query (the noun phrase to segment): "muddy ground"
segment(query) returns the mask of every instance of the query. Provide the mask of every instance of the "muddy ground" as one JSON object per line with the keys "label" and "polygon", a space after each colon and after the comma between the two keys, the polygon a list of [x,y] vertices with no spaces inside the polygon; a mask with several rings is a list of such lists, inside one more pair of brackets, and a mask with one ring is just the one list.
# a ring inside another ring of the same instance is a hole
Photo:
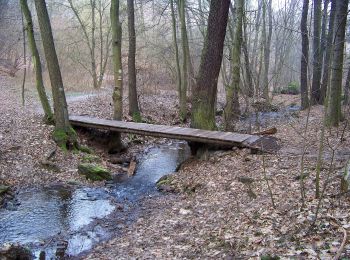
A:
{"label": "muddy ground", "polygon": [[[146,199],[142,202],[145,209],[136,222],[127,226],[114,238],[98,246],[81,258],[94,259],[183,259],[190,258],[245,259],[266,256],[278,256],[282,258],[330,259],[339,253],[345,259],[350,257],[350,247],[347,242],[350,225],[350,199],[348,194],[341,194],[339,189],[341,174],[350,154],[350,134],[346,120],[338,127],[326,132],[324,158],[321,170],[321,189],[327,183],[317,217],[316,211],[319,200],[315,198],[315,172],[324,108],[317,106],[308,111],[296,111],[286,119],[271,120],[269,127],[276,127],[281,150],[274,154],[251,154],[248,149],[211,152],[207,160],[191,158],[166,183],[173,192],[156,198]],[[85,157],[83,153],[66,153],[56,148],[51,138],[52,126],[43,125],[35,91],[27,91],[25,108],[21,106],[20,93],[16,81],[8,78],[1,78],[0,91],[0,183],[14,187],[22,187],[74,181],[89,186],[102,184],[88,182],[77,173],[77,164]],[[142,96],[141,105],[144,119],[150,122],[173,125],[178,124],[176,95],[165,92],[157,95]],[[94,96],[69,101],[70,113],[91,115],[110,119],[112,111],[110,90],[106,89]],[[95,146],[97,140],[91,140],[88,133],[81,132],[81,142],[90,146],[101,159],[103,165],[115,172],[124,170],[110,162],[110,156],[105,151],[103,145]],[[161,140],[124,135],[124,140],[130,150],[122,156],[134,156],[152,142],[165,142]],[[296,96],[281,95],[274,98],[273,103],[280,107],[299,103]],[[300,187],[301,167],[304,166],[305,205],[302,209]],[[51,169],[46,163],[50,154],[56,150],[50,162]],[[218,123],[222,122],[222,117],[218,116]]]}

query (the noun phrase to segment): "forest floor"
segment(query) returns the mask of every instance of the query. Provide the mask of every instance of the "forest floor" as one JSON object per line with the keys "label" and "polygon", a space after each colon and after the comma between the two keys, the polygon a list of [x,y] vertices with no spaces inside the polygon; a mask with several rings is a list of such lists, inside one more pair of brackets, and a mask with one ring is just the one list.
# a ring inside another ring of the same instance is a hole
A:
{"label": "forest floor", "polygon": [[[321,172],[321,190],[326,185],[322,202],[316,219],[316,211],[319,200],[315,198],[315,171],[322,125],[323,111],[322,106],[315,106],[309,111],[296,111],[287,119],[273,121],[264,127],[276,127],[281,150],[275,154],[251,154],[248,149],[211,152],[207,161],[191,158],[181,166],[180,170],[169,177],[167,185],[174,191],[163,196],[143,199],[142,203],[145,209],[137,220],[116,237],[98,246],[84,258],[91,259],[188,259],[201,258],[238,259],[259,258],[263,256],[278,256],[282,258],[321,259],[330,259],[340,252],[343,259],[350,258],[350,246],[347,241],[350,228],[350,194],[340,194],[340,180],[345,165],[350,156],[350,133],[345,120],[340,127],[325,131],[325,142]],[[88,182],[77,173],[77,165],[85,156],[81,153],[68,153],[58,150],[51,139],[52,126],[43,125],[34,90],[26,93],[26,106],[22,108],[18,85],[13,79],[0,78],[0,160],[0,183],[17,187],[57,183],[78,182],[88,185],[100,185]],[[178,124],[176,94],[160,93],[140,96],[143,118],[149,122],[173,125]],[[99,94],[69,101],[70,113],[91,115],[106,118],[111,118],[111,96],[108,89]],[[125,156],[136,154],[156,140],[151,138],[131,139],[126,135],[123,140],[130,147]],[[282,108],[299,101],[297,96],[279,95],[272,102]],[[106,167],[118,172],[117,166],[110,163],[110,157],[101,146],[93,147]],[[305,207],[301,210],[301,166],[304,165]],[[80,142],[90,145],[94,144],[84,133]],[[53,158],[47,163],[48,158],[55,150]],[[217,117],[219,124],[222,117]]]}

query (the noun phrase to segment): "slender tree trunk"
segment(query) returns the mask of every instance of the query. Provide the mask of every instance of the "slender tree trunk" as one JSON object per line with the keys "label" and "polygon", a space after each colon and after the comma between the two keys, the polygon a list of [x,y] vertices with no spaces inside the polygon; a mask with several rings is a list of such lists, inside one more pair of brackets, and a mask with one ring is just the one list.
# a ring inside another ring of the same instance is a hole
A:
{"label": "slender tree trunk", "polygon": [[344,94],[345,98],[344,101],[344,105],[349,105],[350,103],[350,68],[349,66],[347,74],[346,81],[344,88]]}
{"label": "slender tree trunk", "polygon": [[244,9],[244,0],[238,0],[236,3],[236,10],[237,16],[236,23],[236,27],[234,39],[232,49],[231,62],[232,60],[232,79],[231,84],[226,87],[226,105],[224,115],[225,113],[225,130],[230,131],[234,130],[234,122],[238,117],[240,113],[239,104],[239,99],[240,79],[240,72],[241,62],[240,55],[241,57],[242,35],[242,28]]}
{"label": "slender tree trunk", "polygon": [[268,80],[270,61],[270,52],[272,33],[272,0],[269,0],[268,5],[268,32],[266,36],[266,4],[264,1],[263,6],[263,30],[264,50],[264,60],[263,79],[263,97],[267,100],[269,100],[269,80]]}
{"label": "slender tree trunk", "polygon": [[96,57],[95,53],[96,45],[95,35],[96,25],[95,15],[96,7],[96,0],[90,0],[91,12],[91,23],[92,21],[91,30],[91,40],[88,33],[88,31],[87,27],[84,23],[81,16],[76,8],[73,4],[73,0],[68,0],[68,2],[80,25],[81,29],[82,29],[85,40],[88,47],[91,61],[90,60],[91,68],[88,70],[93,80],[93,85],[95,89],[99,88],[101,86],[102,82],[99,85],[97,74]]}
{"label": "slender tree trunk", "polygon": [[[188,55],[187,57],[188,61],[187,60],[188,66],[188,88],[187,90],[189,98],[191,98],[191,94],[194,83],[195,85],[195,80],[194,69],[191,56],[190,47],[189,42],[187,37],[187,41],[186,45],[187,51],[186,51]],[[187,24],[186,28],[186,32],[187,32],[187,28],[190,28],[189,31],[190,38],[193,38],[192,31],[190,26],[191,22],[188,12],[186,12],[187,16],[186,24]]]}
{"label": "slender tree trunk", "polygon": [[[257,53],[259,48],[258,49],[259,37],[259,32],[261,15],[262,3],[265,0],[258,0],[258,7],[256,20],[255,27],[255,33],[253,46],[252,51],[252,64],[253,68],[256,68],[258,61],[258,57]],[[255,86],[258,88],[259,88],[259,86]]]}
{"label": "slender tree trunk", "polygon": [[182,48],[183,56],[182,63],[183,61],[182,68],[181,92],[180,99],[180,117],[183,121],[184,120],[186,119],[187,111],[187,99],[188,79],[189,75],[188,70],[188,55],[189,57],[188,49],[189,51],[188,44],[188,39],[186,26],[185,9],[185,1],[187,0],[178,0],[178,6],[179,16],[181,27],[181,34]]}
{"label": "slender tree trunk", "polygon": [[341,102],[342,86],[343,64],[344,55],[345,37],[345,33],[347,18],[348,4],[349,0],[336,0],[337,2],[335,22],[335,30],[334,49],[332,61],[332,70],[331,81],[330,96],[329,105],[328,122],[333,126],[338,126],[341,119]]}
{"label": "slender tree trunk", "polygon": [[23,10],[22,11],[21,15],[22,29],[23,43],[23,47],[24,65],[23,77],[22,84],[22,91],[21,95],[22,101],[22,106],[26,105],[25,104],[25,86],[27,71],[27,66],[26,61],[27,57],[26,52],[27,47],[26,46],[26,32],[24,23]]}
{"label": "slender tree trunk", "polygon": [[254,95],[254,89],[252,76],[251,63],[249,59],[248,46],[248,41],[246,25],[247,23],[245,14],[243,14],[243,24],[244,32],[242,46],[244,55],[245,65],[245,70],[247,79],[246,94],[249,97],[253,97]]}
{"label": "slender tree trunk", "polygon": [[22,11],[26,20],[26,28],[27,32],[28,42],[33,58],[35,71],[36,81],[36,87],[39,97],[44,113],[44,120],[48,123],[53,123],[53,114],[46,93],[43,80],[41,63],[39,54],[34,35],[33,24],[32,17],[28,5],[27,0],[20,0]]}
{"label": "slender tree trunk", "polygon": [[93,83],[94,88],[99,88],[98,83],[97,73],[96,58],[95,52],[96,46],[95,32],[96,28],[95,12],[96,8],[96,0],[90,0],[91,10],[92,11],[91,16],[92,21],[91,30],[91,67],[92,71]]}
{"label": "slender tree trunk", "polygon": [[67,105],[61,73],[57,56],[53,36],[49,17],[46,6],[45,0],[35,0],[35,5],[37,13],[43,46],[49,73],[51,83],[54,107],[55,123],[55,130],[53,136],[58,145],[64,149],[69,148],[71,145],[76,146],[77,141],[75,132],[71,126],[69,120]]}
{"label": "slender tree trunk", "polygon": [[331,68],[330,64],[332,55],[332,49],[334,34],[334,25],[336,10],[336,0],[332,1],[331,2],[331,7],[330,14],[327,37],[326,50],[324,61],[323,72],[321,90],[321,97],[324,104],[328,86],[329,79],[329,75]]}
{"label": "slender tree trunk", "polygon": [[302,109],[305,109],[309,107],[308,85],[308,73],[309,51],[309,42],[308,35],[307,22],[308,12],[309,0],[304,0],[303,3],[302,15],[300,28],[301,28],[302,47],[301,64],[300,80],[301,94],[301,105]]}
{"label": "slender tree trunk", "polygon": [[[324,0],[324,4],[322,16],[321,43],[320,51],[321,51],[320,55],[321,69],[320,73],[322,74],[323,65],[325,50],[326,52],[327,40],[326,29],[327,25],[328,15],[328,5],[330,0]],[[320,75],[320,102],[318,103],[322,104],[324,103],[325,95],[326,94],[324,90],[324,88],[322,84],[322,79]]]}
{"label": "slender tree trunk", "polygon": [[[121,57],[122,31],[122,27],[119,18],[119,0],[112,0],[111,2],[110,15],[111,19],[112,35],[113,64],[114,72],[114,84],[115,84],[113,92],[114,111],[113,118],[115,120],[122,120],[123,114],[123,106],[122,102],[123,94],[123,82],[122,61]],[[122,148],[121,137],[120,133],[114,132],[111,134],[111,138],[109,148],[109,153],[115,153],[120,152]]]}
{"label": "slender tree trunk", "polygon": [[192,114],[191,127],[195,128],[212,130],[216,128],[215,119],[215,109],[217,89],[217,82],[222,61],[223,50],[227,24],[230,0],[218,0],[210,2],[210,11],[208,21],[207,31],[205,43],[202,54],[197,80],[193,90],[192,109]]}
{"label": "slender tree trunk", "polygon": [[176,73],[176,78],[177,86],[179,97],[181,96],[181,88],[182,90],[181,83],[182,85],[181,78],[181,73],[179,57],[179,53],[177,41],[176,19],[175,17],[174,6],[173,0],[170,0],[171,13],[172,21],[172,30],[173,40],[175,55]]}
{"label": "slender tree trunk", "polygon": [[128,14],[128,22],[129,40],[129,44],[128,67],[128,80],[129,94],[128,92],[129,98],[129,115],[132,116],[134,121],[141,121],[141,117],[138,104],[136,74],[135,55],[136,57],[136,36],[135,29],[134,6],[134,0],[127,0]]}
{"label": "slender tree trunk", "polygon": [[320,37],[321,29],[321,21],[322,9],[321,11],[322,4],[322,0],[313,0],[314,9],[313,32],[313,74],[311,92],[311,105],[320,104],[321,100],[321,91],[320,87],[322,68],[321,43]]}

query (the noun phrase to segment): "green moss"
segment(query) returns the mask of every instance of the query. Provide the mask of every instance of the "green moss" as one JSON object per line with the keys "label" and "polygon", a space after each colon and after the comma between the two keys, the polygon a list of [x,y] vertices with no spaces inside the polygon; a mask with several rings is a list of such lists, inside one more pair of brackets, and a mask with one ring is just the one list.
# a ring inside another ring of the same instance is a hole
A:
{"label": "green moss", "polygon": [[84,153],[89,154],[93,154],[94,152],[90,147],[82,145],[79,145],[78,148],[78,150]]}
{"label": "green moss", "polygon": [[194,113],[193,116],[193,126],[196,128],[210,130],[215,130],[216,128],[215,119],[214,121],[214,116],[209,115],[209,114],[204,107],[198,107]]}
{"label": "green moss", "polygon": [[96,155],[86,154],[85,154],[82,159],[83,162],[86,163],[100,162],[101,160],[101,158]]}
{"label": "green moss", "polygon": [[9,186],[1,185],[0,186],[0,195],[4,194],[11,188]]}
{"label": "green moss", "polygon": [[48,125],[53,125],[55,124],[55,120],[53,116],[54,115],[45,115],[43,119],[44,123]]}
{"label": "green moss", "polygon": [[136,122],[142,122],[142,118],[140,112],[134,112],[132,116],[133,121]]}
{"label": "green moss", "polygon": [[296,95],[300,94],[300,87],[298,82],[294,81],[293,81],[288,84],[289,85],[285,87],[281,90],[281,94],[287,94]]}
{"label": "green moss", "polygon": [[94,181],[111,180],[112,178],[111,173],[106,169],[96,164],[83,163],[78,166],[78,172],[83,175],[88,179]]}
{"label": "green moss", "polygon": [[157,184],[156,182],[157,187],[164,185],[170,185],[173,179],[171,175],[166,175],[162,177],[157,181]]}
{"label": "green moss", "polygon": [[64,130],[60,129],[55,129],[53,133],[53,139],[62,150],[67,151],[67,144],[68,136],[66,132]]}
{"label": "green moss", "polygon": [[70,127],[66,130],[62,129],[55,129],[53,133],[53,139],[62,150],[67,151],[69,147],[70,148],[77,148],[77,135],[75,131],[72,127]]}

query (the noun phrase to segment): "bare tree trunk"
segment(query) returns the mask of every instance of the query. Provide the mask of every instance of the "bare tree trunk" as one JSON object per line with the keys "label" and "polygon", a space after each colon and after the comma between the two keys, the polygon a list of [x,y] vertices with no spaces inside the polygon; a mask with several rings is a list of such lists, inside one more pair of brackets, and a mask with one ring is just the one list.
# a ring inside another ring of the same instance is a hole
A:
{"label": "bare tree trunk", "polygon": [[181,83],[182,85],[181,78],[181,73],[179,57],[179,53],[177,41],[177,40],[176,21],[174,9],[174,5],[173,0],[170,0],[171,13],[172,21],[172,28],[173,40],[175,55],[176,73],[176,79],[179,96],[180,98],[181,94],[181,88],[182,90]]}
{"label": "bare tree trunk", "polygon": [[[258,7],[256,20],[255,29],[255,33],[253,46],[252,51],[252,64],[253,68],[256,68],[258,61],[258,57],[257,53],[259,48],[258,49],[259,37],[259,32],[261,15],[262,2],[265,0],[258,0]],[[259,88],[259,86],[255,86],[258,88]]]}
{"label": "bare tree trunk", "polygon": [[[320,75],[321,73],[322,75],[323,63],[324,63],[323,60],[326,49],[327,43],[327,38],[326,31],[328,16],[328,5],[330,0],[324,0],[324,4],[322,16],[321,38],[320,56],[321,68]],[[323,105],[326,93],[321,81],[322,80],[321,75],[320,76],[320,99],[319,103]]]}
{"label": "bare tree trunk", "polygon": [[331,83],[329,104],[328,117],[328,122],[333,126],[338,126],[341,119],[341,104],[342,84],[343,66],[345,39],[345,33],[347,18],[348,4],[349,0],[336,0],[337,2],[335,22],[335,28],[334,51],[332,61],[332,68]]}
{"label": "bare tree trunk", "polygon": [[346,81],[344,88],[344,94],[345,98],[344,101],[344,105],[349,105],[350,103],[350,68],[349,66],[347,74]]}
{"label": "bare tree trunk", "polygon": [[217,89],[217,82],[222,61],[223,50],[227,24],[230,0],[217,0],[210,2],[210,8],[205,45],[202,52],[202,56],[196,83],[193,90],[192,109],[192,114],[191,127],[202,129],[216,129],[215,118],[215,109]]}
{"label": "bare tree trunk", "polygon": [[335,1],[331,1],[331,8],[329,21],[327,39],[326,47],[326,51],[324,61],[323,72],[321,90],[321,96],[324,104],[326,97],[329,79],[329,74],[331,69],[330,65],[332,53],[332,49],[334,33],[334,24],[336,12],[336,1],[334,0]]}
{"label": "bare tree trunk", "polygon": [[73,0],[68,0],[68,4],[69,3],[72,10],[78,21],[83,32],[84,37],[89,50],[90,56],[91,69],[89,69],[89,73],[90,73],[93,80],[93,85],[95,89],[99,88],[101,86],[102,82],[102,80],[100,85],[97,75],[96,56],[96,54],[95,56],[96,44],[95,34],[96,26],[95,14],[96,8],[96,0],[90,0],[91,12],[91,39],[90,39],[87,26],[83,22],[82,18],[77,9],[73,4]]}
{"label": "bare tree trunk", "polygon": [[51,26],[49,17],[46,6],[45,0],[35,0],[35,5],[37,13],[43,46],[47,64],[51,83],[54,107],[55,123],[55,130],[53,136],[55,141],[61,148],[66,149],[70,147],[71,145],[76,146],[77,142],[76,134],[70,124],[69,119],[67,105],[61,73],[55,47]]}
{"label": "bare tree trunk", "polygon": [[247,80],[247,85],[245,89],[245,94],[249,97],[253,97],[254,95],[254,88],[252,76],[251,63],[249,59],[248,46],[248,41],[246,25],[246,18],[245,14],[243,14],[243,18],[244,20],[243,24],[244,32],[242,42],[243,40],[242,45],[245,63],[245,69]]}
{"label": "bare tree trunk", "polygon": [[102,85],[103,80],[109,58],[111,41],[110,38],[111,29],[109,26],[108,31],[105,39],[104,41],[103,32],[103,14],[104,8],[102,8],[102,1],[100,0],[99,2],[99,6],[98,10],[99,14],[99,27],[100,47],[100,56],[98,82],[98,87],[99,89]]}
{"label": "bare tree trunk", "polygon": [[48,123],[53,123],[54,119],[53,118],[53,114],[46,93],[43,80],[41,63],[39,54],[34,35],[33,24],[32,17],[26,0],[20,0],[21,8],[26,20],[26,27],[28,39],[28,43],[33,57],[35,71],[36,81],[36,87],[39,97],[44,113],[44,120]]}
{"label": "bare tree trunk", "polygon": [[314,8],[313,31],[313,74],[311,92],[311,105],[320,104],[321,96],[320,82],[321,78],[322,68],[322,59],[320,46],[321,40],[320,42],[321,24],[321,19],[322,9],[321,11],[322,4],[322,0],[314,0],[313,2]]}
{"label": "bare tree trunk", "polygon": [[[26,61],[27,57],[26,52],[26,32],[24,23],[23,10],[22,11],[21,15],[22,29],[23,43],[23,47],[24,65],[23,78],[22,82],[22,86],[21,90],[22,90],[21,96],[22,100],[22,106],[26,105],[25,104],[25,86],[27,70],[27,66]],[[22,7],[21,9],[23,9]]]}
{"label": "bare tree trunk", "polygon": [[[113,92],[114,111],[113,118],[115,120],[122,120],[123,114],[123,106],[122,102],[123,94],[123,82],[122,61],[121,57],[122,31],[122,27],[119,18],[119,0],[112,0],[111,2],[110,15],[111,19],[112,35],[112,48],[113,52],[114,84],[115,84]],[[114,132],[111,134],[111,138],[109,148],[109,153],[116,153],[121,151],[122,149],[121,137],[120,133]]]}
{"label": "bare tree trunk", "polygon": [[94,88],[99,88],[98,84],[97,73],[96,68],[97,70],[96,61],[96,57],[95,53],[96,45],[95,35],[96,25],[95,16],[96,4],[96,0],[90,0],[91,10],[92,10],[91,17],[92,21],[91,30],[91,66],[92,70],[93,84]]}
{"label": "bare tree trunk", "polygon": [[129,45],[128,66],[128,70],[129,102],[129,115],[133,117],[133,120],[138,122],[141,121],[141,117],[139,108],[138,104],[136,74],[135,55],[136,57],[136,37],[135,28],[134,5],[134,0],[127,0],[128,14],[128,21],[129,41]]}
{"label": "bare tree trunk", "polygon": [[309,42],[308,35],[307,22],[308,12],[309,0],[304,0],[303,3],[302,15],[300,28],[301,28],[302,47],[301,66],[300,78],[301,96],[301,105],[302,109],[305,109],[309,107],[308,86],[308,73],[309,51]]}
{"label": "bare tree trunk", "polygon": [[185,9],[185,1],[187,0],[178,0],[178,8],[181,27],[181,33],[182,47],[183,57],[182,74],[181,87],[182,87],[181,91],[180,100],[180,118],[185,121],[187,114],[187,94],[189,73],[188,72],[188,55],[189,57],[188,49],[189,51],[188,44],[188,39],[186,26]]}
{"label": "bare tree trunk", "polygon": [[[186,45],[188,57],[187,55],[188,62],[187,60],[188,66],[188,88],[187,90],[189,98],[191,98],[191,94],[194,83],[195,85],[195,80],[194,69],[191,56],[190,47],[189,42],[187,37],[187,43]],[[192,31],[190,26],[191,22],[190,17],[188,14],[186,11],[187,17],[186,24],[187,22],[186,30],[187,32],[187,28],[190,28],[189,31],[190,38],[194,38],[192,36]]]}
{"label": "bare tree trunk", "polygon": [[225,130],[230,131],[234,130],[234,121],[238,118],[240,113],[239,104],[240,75],[241,62],[240,55],[241,57],[242,35],[242,28],[244,9],[244,0],[238,0],[236,3],[236,14],[237,12],[236,27],[232,50],[231,60],[232,64],[232,79],[231,84],[226,87],[226,105],[224,113],[225,117]]}
{"label": "bare tree trunk", "polygon": [[270,52],[272,33],[272,0],[269,0],[268,7],[268,33],[266,36],[266,4],[264,0],[263,7],[263,33],[264,53],[264,60],[263,79],[263,97],[267,100],[269,100],[269,82],[268,78],[270,61]]}

